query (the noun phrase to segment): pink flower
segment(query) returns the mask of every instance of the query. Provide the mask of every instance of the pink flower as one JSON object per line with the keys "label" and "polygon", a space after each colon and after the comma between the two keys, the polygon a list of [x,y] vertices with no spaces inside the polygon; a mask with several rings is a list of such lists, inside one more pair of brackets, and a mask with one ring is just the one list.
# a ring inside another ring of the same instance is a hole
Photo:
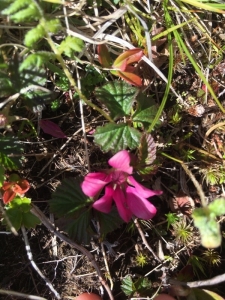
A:
{"label": "pink flower", "polygon": [[140,184],[131,176],[133,169],[130,165],[131,158],[129,152],[125,150],[122,150],[112,157],[108,162],[112,168],[104,171],[105,172],[90,173],[86,176],[81,186],[84,193],[88,196],[97,198],[103,188],[105,187],[105,194],[93,203],[93,208],[94,208],[104,213],[109,213],[114,200],[121,218],[126,222],[127,222],[131,219],[132,215],[142,219],[152,219],[156,212],[156,207],[146,199],[153,196],[162,194],[162,191],[153,191],[144,187]]}

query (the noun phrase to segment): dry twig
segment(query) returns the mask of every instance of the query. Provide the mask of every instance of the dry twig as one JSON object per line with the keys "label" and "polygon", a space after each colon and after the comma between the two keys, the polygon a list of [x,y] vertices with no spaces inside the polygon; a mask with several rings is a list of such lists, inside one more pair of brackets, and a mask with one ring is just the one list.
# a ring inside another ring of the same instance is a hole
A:
{"label": "dry twig", "polygon": [[104,279],[104,277],[97,263],[94,259],[93,255],[86,249],[82,246],[76,243],[55,229],[48,219],[42,212],[38,207],[33,204],[32,205],[31,212],[40,219],[43,224],[54,234],[60,239],[76,249],[86,256],[89,260],[95,269],[98,275],[99,279],[101,283],[105,288],[109,296],[109,300],[114,300],[114,298],[110,289],[108,285]]}

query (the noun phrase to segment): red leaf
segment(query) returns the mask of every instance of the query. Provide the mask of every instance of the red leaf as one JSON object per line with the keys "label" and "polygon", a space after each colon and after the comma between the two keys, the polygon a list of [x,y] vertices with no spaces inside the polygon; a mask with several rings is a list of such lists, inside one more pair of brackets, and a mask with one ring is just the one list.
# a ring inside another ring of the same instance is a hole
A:
{"label": "red leaf", "polygon": [[16,183],[12,189],[13,189],[13,191],[20,195],[22,195],[29,190],[30,186],[29,182],[27,180],[23,179],[24,180],[21,180],[17,183]]}
{"label": "red leaf", "polygon": [[143,50],[138,48],[133,48],[135,49],[128,50],[123,53],[117,57],[113,64],[113,68],[117,68],[121,69],[122,72],[123,70],[125,68],[123,67],[128,65],[139,61],[143,55]]}
{"label": "red leaf", "polygon": [[67,138],[65,134],[62,131],[59,126],[52,122],[53,121],[45,120],[40,120],[40,126],[43,131],[48,134],[52,135],[53,137],[62,138]]}
{"label": "red leaf", "polygon": [[128,72],[119,72],[118,70],[117,75],[118,76],[120,76],[122,78],[127,82],[135,86],[140,87],[142,86],[142,80],[138,75]]}
{"label": "red leaf", "polygon": [[13,190],[9,189],[5,191],[3,195],[3,200],[4,204],[6,204],[10,202],[15,198],[16,194]]}
{"label": "red leaf", "polygon": [[106,68],[110,68],[111,64],[110,66],[111,59],[107,46],[103,44],[99,44],[101,45],[98,45],[97,50],[99,57],[99,61],[102,66]]}

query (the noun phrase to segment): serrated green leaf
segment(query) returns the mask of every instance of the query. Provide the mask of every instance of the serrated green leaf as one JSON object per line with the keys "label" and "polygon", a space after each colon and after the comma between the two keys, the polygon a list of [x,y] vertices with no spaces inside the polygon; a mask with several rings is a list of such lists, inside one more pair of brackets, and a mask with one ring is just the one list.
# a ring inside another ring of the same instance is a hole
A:
{"label": "serrated green leaf", "polygon": [[52,200],[50,200],[50,207],[51,211],[57,215],[59,217],[61,217],[67,215],[73,215],[76,211],[81,209],[86,206],[92,202],[82,191],[80,186],[81,182],[81,179],[67,178],[62,181],[61,185],[59,185],[56,189],[56,190],[52,195]]}
{"label": "serrated green leaf", "polygon": [[225,198],[218,198],[220,199],[216,199],[211,203],[210,203],[208,207],[210,211],[211,212],[215,214],[215,216],[221,216],[225,214]]}
{"label": "serrated green leaf", "polygon": [[73,56],[74,52],[81,52],[84,46],[84,44],[82,40],[78,38],[70,36],[67,36],[65,40],[61,42],[61,43],[58,49],[60,53],[63,53],[64,51],[65,55],[66,55],[71,58]]}
{"label": "serrated green leaf", "polygon": [[151,123],[153,120],[157,112],[158,108],[156,104],[154,104],[148,107],[143,109],[142,107],[138,107],[138,108],[134,114],[133,114],[132,118],[134,122]]}
{"label": "serrated green leaf", "polygon": [[131,297],[135,291],[135,287],[132,280],[131,276],[128,276],[126,277],[122,280],[121,290],[125,293],[126,297],[127,296]]}
{"label": "serrated green leaf", "polygon": [[91,218],[91,212],[90,210],[86,210],[84,211],[79,213],[75,219],[70,221],[66,227],[65,230],[69,235],[71,239],[72,239],[79,243],[82,243],[86,245],[90,243],[90,241],[94,234],[90,226]]}
{"label": "serrated green leaf", "polygon": [[31,199],[25,197],[21,197],[23,198],[17,196],[17,197],[14,198],[9,204],[9,209],[17,209],[21,211],[22,212],[26,213],[30,211],[30,209]]}
{"label": "serrated green leaf", "polygon": [[[22,225],[29,229],[29,228],[33,228],[37,225],[40,224],[40,220],[30,212],[31,205],[31,199],[25,197],[21,198],[19,197],[15,197],[8,205],[6,208],[6,214],[12,224],[15,227],[16,231],[20,229]],[[9,227],[9,223],[8,225],[5,219],[4,224],[8,227]]]}
{"label": "serrated green leaf", "polygon": [[151,282],[148,278],[142,277],[138,278],[134,283],[134,284],[136,291],[142,294],[147,290],[151,288]]}
{"label": "serrated green leaf", "polygon": [[130,114],[134,99],[135,93],[136,93],[138,89],[134,87],[132,87],[127,83],[123,81],[114,81],[104,85],[103,87],[99,88],[97,88],[95,93],[97,98],[98,99],[104,104],[106,105],[110,112],[111,117],[114,119],[125,116]]}
{"label": "serrated green leaf", "polygon": [[10,19],[17,23],[23,21],[23,22],[26,21],[38,20],[41,16],[36,6],[31,3],[28,7],[21,10],[17,12],[12,15],[10,15]]}
{"label": "serrated green leaf", "polygon": [[34,215],[29,211],[30,212],[24,213],[23,212],[22,219],[22,225],[28,229],[33,228],[37,227],[35,226],[41,224],[41,222],[39,218]]}
{"label": "serrated green leaf", "polygon": [[27,32],[25,36],[24,43],[26,46],[31,48],[34,44],[38,42],[38,40],[44,37],[45,35],[45,28],[40,24],[39,24],[34,28],[33,28]]}
{"label": "serrated green leaf", "polygon": [[7,15],[11,15],[30,4],[31,4],[31,1],[29,0],[14,0],[7,9],[3,10],[2,13],[3,14]]}
{"label": "serrated green leaf", "polygon": [[[5,212],[12,225],[17,231],[21,228],[22,224],[23,212],[15,208],[11,208],[13,209],[9,209]],[[7,219],[3,219],[3,225],[10,229],[9,225],[6,220]]]}
{"label": "serrated green leaf", "polygon": [[140,145],[138,151],[138,163],[140,166],[144,166],[149,165],[156,159],[156,145],[151,135],[147,133],[144,133],[141,138]]}
{"label": "serrated green leaf", "polygon": [[24,61],[20,64],[19,69],[20,72],[24,70],[25,69],[30,68],[30,66],[36,66],[34,67],[39,68],[45,63],[49,63],[50,60],[54,60],[56,57],[54,53],[46,51],[38,51],[40,52],[33,53],[27,56]]}
{"label": "serrated green leaf", "polygon": [[117,210],[115,206],[113,206],[113,207],[110,212],[110,213],[107,214],[96,211],[95,212],[97,216],[100,226],[100,230],[101,236],[104,240],[104,238],[107,234],[107,233],[111,232],[116,229],[118,229],[120,225],[124,223],[124,222],[119,215]]}
{"label": "serrated green leaf", "polygon": [[42,24],[45,29],[45,32],[49,33],[54,34],[58,33],[61,28],[62,27],[59,19],[51,19],[53,20],[46,21]]}
{"label": "serrated green leaf", "polygon": [[95,143],[99,145],[102,149],[103,151],[107,151],[111,150],[115,153],[126,148],[135,149],[139,144],[141,136],[141,133],[137,130],[125,124],[115,124],[109,123],[111,124],[105,124],[107,125],[101,127],[97,127],[96,131],[94,135]]}

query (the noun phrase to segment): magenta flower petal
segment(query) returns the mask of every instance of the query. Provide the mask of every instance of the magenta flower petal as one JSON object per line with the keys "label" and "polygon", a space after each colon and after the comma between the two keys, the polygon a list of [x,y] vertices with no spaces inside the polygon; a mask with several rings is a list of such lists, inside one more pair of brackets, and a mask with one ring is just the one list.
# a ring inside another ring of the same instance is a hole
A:
{"label": "magenta flower petal", "polygon": [[40,120],[39,124],[40,124],[41,129],[46,133],[52,135],[53,137],[60,138],[67,138],[67,137],[63,132],[58,125],[53,122],[49,120]]}
{"label": "magenta flower petal", "polygon": [[133,167],[130,166],[130,161],[131,161],[129,152],[125,150],[121,150],[123,151],[120,151],[111,158],[108,162],[110,166],[117,169],[129,174],[132,174],[133,170]]}
{"label": "magenta flower petal", "polygon": [[132,216],[132,213],[129,208],[127,204],[127,200],[123,192],[120,188],[121,187],[116,187],[115,192],[114,190],[113,198],[116,204],[118,212],[121,217],[125,222],[129,222]]}
{"label": "magenta flower petal", "polygon": [[129,186],[126,188],[127,202],[129,207],[131,211],[136,217],[146,220],[153,218],[157,211],[156,207],[152,204],[146,199],[142,197],[136,192],[135,188]]}
{"label": "magenta flower petal", "polygon": [[95,195],[99,193],[104,186],[111,181],[111,176],[101,172],[97,172],[95,173],[90,173],[85,176],[84,180],[81,185],[81,186],[83,193],[90,197],[94,197]]}
{"label": "magenta flower petal", "polygon": [[138,183],[132,176],[129,176],[128,178],[128,182],[132,185],[133,185],[136,191],[141,197],[146,198],[151,197],[157,195],[161,195],[162,193],[162,191],[159,191],[151,190]]}
{"label": "magenta flower petal", "polygon": [[94,204],[91,206],[95,209],[100,211],[104,213],[109,213],[111,209],[113,198],[112,199],[114,191],[112,187],[110,185],[105,188],[105,195],[96,201],[95,200]]}

